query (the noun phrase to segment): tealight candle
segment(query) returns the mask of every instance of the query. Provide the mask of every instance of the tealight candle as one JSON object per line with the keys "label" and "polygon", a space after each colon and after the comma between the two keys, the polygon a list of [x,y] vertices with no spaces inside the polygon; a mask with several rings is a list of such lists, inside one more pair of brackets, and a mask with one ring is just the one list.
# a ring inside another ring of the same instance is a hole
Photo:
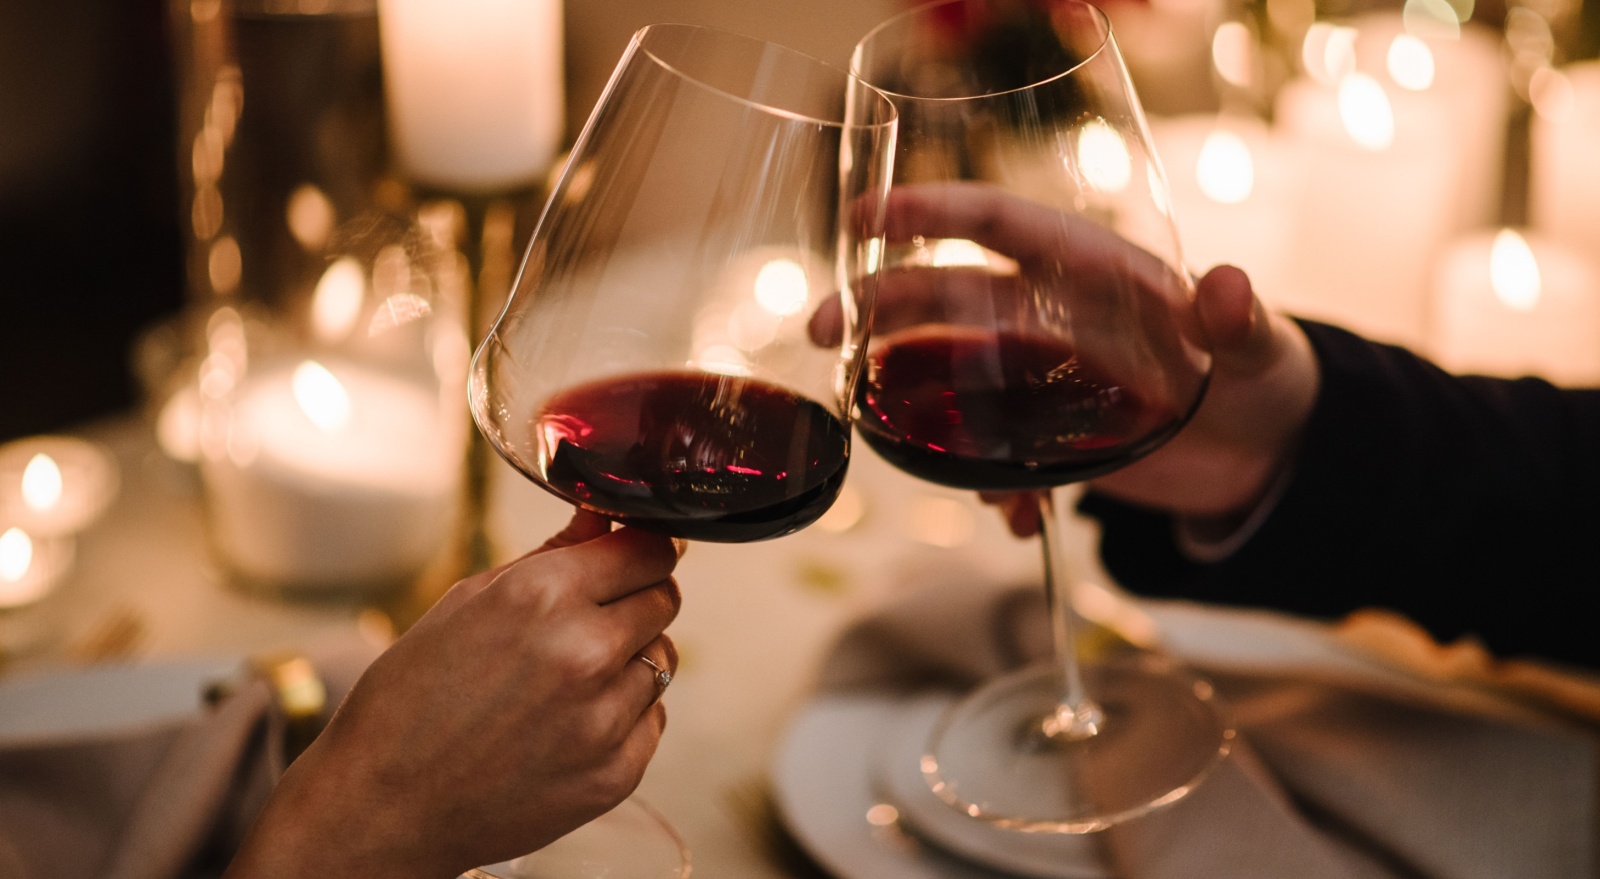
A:
{"label": "tealight candle", "polygon": [[1530,146],[1531,151],[1529,208],[1531,224],[1543,233],[1592,254],[1600,255],[1600,164],[1595,161],[1600,150],[1600,60],[1572,65],[1546,77],[1533,92],[1535,112],[1531,123]]}
{"label": "tealight candle", "polygon": [[1600,276],[1579,254],[1557,243],[1535,235],[1504,229],[1494,233],[1481,233],[1461,240],[1441,257],[1435,281],[1435,312],[1432,355],[1441,365],[1454,371],[1513,376],[1539,375],[1558,383],[1578,386],[1600,384]]}
{"label": "tealight candle", "polygon": [[225,450],[202,457],[201,466],[207,492],[212,540],[223,559],[247,580],[303,591],[359,590],[388,585],[416,573],[432,559],[449,535],[459,461],[456,419],[440,412],[440,395],[403,379],[351,364],[306,360],[254,376],[241,388],[233,406]]}
{"label": "tealight candle", "polygon": [[38,539],[19,526],[0,528],[0,610],[14,609],[35,603],[50,594],[71,565],[73,550],[71,538]]}
{"label": "tealight candle", "polygon": [[564,112],[562,5],[556,0],[380,0],[379,18],[389,115],[394,148],[403,167],[421,182],[451,189],[486,191],[531,183],[543,177],[560,144]]}
{"label": "tealight candle", "polygon": [[0,447],[0,521],[10,521],[25,529],[37,539],[70,535],[87,527],[102,515],[117,493],[119,482],[117,470],[109,452],[97,444],[83,439],[61,436],[38,436],[15,441]]}

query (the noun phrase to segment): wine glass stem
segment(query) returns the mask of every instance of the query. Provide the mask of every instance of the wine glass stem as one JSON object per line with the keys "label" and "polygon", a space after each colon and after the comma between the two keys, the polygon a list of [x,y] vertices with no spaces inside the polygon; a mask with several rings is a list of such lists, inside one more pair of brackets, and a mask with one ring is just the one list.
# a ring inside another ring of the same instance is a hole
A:
{"label": "wine glass stem", "polygon": [[1040,536],[1048,611],[1051,619],[1055,656],[1062,670],[1063,692],[1054,714],[1044,719],[1042,731],[1050,739],[1074,741],[1097,735],[1104,721],[1104,712],[1086,691],[1080,668],[1076,636],[1077,616],[1073,606],[1071,579],[1063,563],[1065,557],[1057,515],[1051,490],[1036,492],[1040,516]]}

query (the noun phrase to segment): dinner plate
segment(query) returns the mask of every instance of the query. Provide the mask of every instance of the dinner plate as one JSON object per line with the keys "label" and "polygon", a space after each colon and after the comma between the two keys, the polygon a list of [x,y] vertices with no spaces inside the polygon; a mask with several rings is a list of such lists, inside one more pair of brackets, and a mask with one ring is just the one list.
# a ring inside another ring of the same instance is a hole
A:
{"label": "dinner plate", "polygon": [[237,673],[241,660],[236,657],[212,657],[173,661],[31,672],[0,680],[0,745],[13,742],[80,738],[119,729],[151,725],[185,717],[199,710],[206,685]]}
{"label": "dinner plate", "polygon": [[779,747],[772,771],[775,796],[782,817],[801,845],[833,874],[844,879],[1010,879],[1020,876],[1042,879],[1105,879],[1111,875],[1099,858],[1097,837],[1018,833],[966,818],[935,797],[923,781],[918,764],[929,732],[954,695],[940,690],[898,696],[887,692],[824,695],[810,702],[790,726]]}
{"label": "dinner plate", "polygon": [[[783,819],[800,844],[825,867],[843,879],[988,879],[1023,876],[1041,879],[1096,879],[1110,875],[1094,848],[1097,837],[1016,833],[965,820],[925,788],[917,762],[929,730],[954,695],[940,691],[912,693],[881,691],[816,695],[791,722],[771,768],[774,791]],[[1177,601],[1141,601],[1136,604],[1155,621],[1162,648],[1182,661],[1221,668],[1330,673],[1394,685],[1420,685],[1412,675],[1341,641],[1326,624],[1273,612],[1228,609]]]}

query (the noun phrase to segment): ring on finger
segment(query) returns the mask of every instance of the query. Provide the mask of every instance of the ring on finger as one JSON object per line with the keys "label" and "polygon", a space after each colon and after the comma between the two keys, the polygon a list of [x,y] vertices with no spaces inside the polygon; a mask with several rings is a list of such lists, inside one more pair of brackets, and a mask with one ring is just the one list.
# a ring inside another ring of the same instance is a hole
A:
{"label": "ring on finger", "polygon": [[653,670],[654,680],[656,687],[655,701],[659,701],[673,679],[673,672],[641,653],[635,654],[632,658],[641,661]]}

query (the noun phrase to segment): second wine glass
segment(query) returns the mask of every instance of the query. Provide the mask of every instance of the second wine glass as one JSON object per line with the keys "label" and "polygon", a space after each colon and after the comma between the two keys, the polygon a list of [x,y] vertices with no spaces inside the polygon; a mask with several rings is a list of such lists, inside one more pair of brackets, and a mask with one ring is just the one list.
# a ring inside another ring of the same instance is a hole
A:
{"label": "second wine glass", "polygon": [[855,417],[862,439],[883,457],[914,476],[960,489],[1031,493],[1038,506],[1056,660],[989,682],[956,704],[935,730],[921,768],[937,795],[967,814],[1003,827],[1070,834],[1098,830],[1176,800],[1193,788],[1229,750],[1233,731],[1206,684],[1155,658],[1080,664],[1073,631],[1075,620],[1051,489],[1116,470],[1158,447],[1182,426],[1203,398],[1212,361],[1194,316],[1192,280],[1184,270],[1161,171],[1151,150],[1145,122],[1103,13],[1083,0],[946,0],[909,11],[877,27],[856,46],[852,72],[888,93],[900,116],[895,178],[887,206],[887,258]]}
{"label": "second wine glass", "polygon": [[[653,25],[636,34],[572,151],[533,236],[510,300],[474,356],[468,389],[473,420],[494,449],[524,476],[562,499],[623,524],[689,539],[737,542],[774,538],[800,529],[825,513],[843,484],[850,450],[849,407],[862,360],[895,133],[895,113],[888,100],[842,71],[777,45],[702,26]],[[661,876],[592,859],[552,866],[555,846],[516,863],[516,876]],[[623,838],[586,848],[627,857],[646,850],[637,838],[649,823],[618,829]],[[814,341],[807,324],[818,310],[842,316],[840,333],[824,346]],[[605,831],[592,825],[577,833],[598,840]],[[657,831],[669,856],[675,836]]]}

